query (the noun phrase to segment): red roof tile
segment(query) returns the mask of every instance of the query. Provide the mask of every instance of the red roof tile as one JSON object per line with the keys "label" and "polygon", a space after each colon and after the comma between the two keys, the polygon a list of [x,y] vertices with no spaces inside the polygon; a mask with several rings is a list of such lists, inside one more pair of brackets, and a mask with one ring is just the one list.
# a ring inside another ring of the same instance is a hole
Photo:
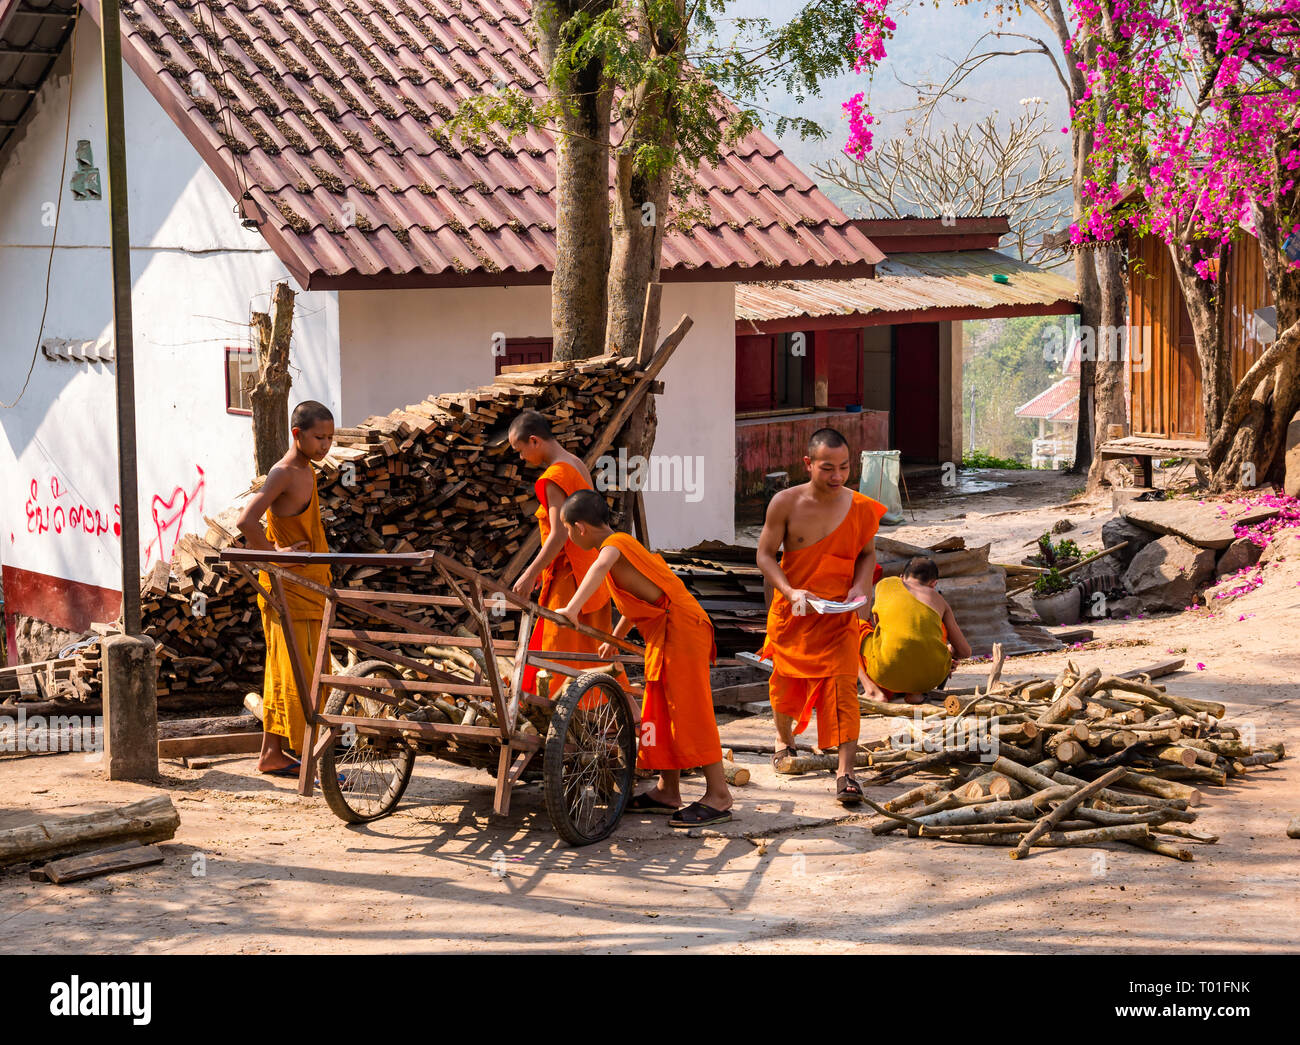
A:
{"label": "red roof tile", "polygon": [[[544,78],[529,38],[530,5],[518,0],[123,0],[125,58],[236,200],[247,190],[244,210],[301,284],[311,288],[464,285],[549,281],[555,256],[554,139],[537,128],[510,142],[498,127],[481,146],[456,146],[441,130],[459,100],[508,83],[540,93]],[[701,164],[690,206],[710,216],[665,236],[664,279],[733,279],[865,275],[882,254],[765,135],[755,132],[736,143],[716,170]],[[83,1],[98,19],[98,0]]]}
{"label": "red roof tile", "polygon": [[1027,402],[1016,408],[1015,415],[1021,417],[1066,422],[1078,422],[1079,378],[1075,376],[1063,378]]}

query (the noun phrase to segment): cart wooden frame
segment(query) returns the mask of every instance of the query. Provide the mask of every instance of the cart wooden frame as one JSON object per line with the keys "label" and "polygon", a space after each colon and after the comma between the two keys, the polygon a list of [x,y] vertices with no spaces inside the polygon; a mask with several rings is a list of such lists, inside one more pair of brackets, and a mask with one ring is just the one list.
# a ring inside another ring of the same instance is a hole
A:
{"label": "cart wooden frame", "polygon": [[[390,814],[403,794],[417,752],[460,764],[495,768],[494,812],[508,815],[513,787],[525,778],[542,778],[548,811],[558,833],[572,844],[588,844],[608,835],[622,816],[634,784],[638,711],[631,698],[638,694],[606,672],[582,671],[556,661],[638,664],[644,660],[644,647],[565,618],[443,554],[432,551],[390,554],[313,553],[226,549],[220,555],[254,585],[284,629],[293,677],[306,722],[297,792],[310,797],[317,779],[330,808],[345,821],[364,822]],[[303,564],[411,568],[433,566],[452,596],[323,586],[297,574],[291,567]],[[324,597],[315,663],[303,664],[286,594],[291,583]],[[528,641],[539,618],[610,644],[621,653],[610,659],[587,653],[531,650]],[[385,647],[395,645],[478,651],[479,670],[471,683],[423,659]],[[431,630],[400,611],[433,606],[463,608],[476,635],[469,637]],[[447,695],[481,699],[489,724],[432,720],[453,718],[434,701]],[[528,666],[573,680],[555,700],[524,691],[522,681]],[[339,675],[331,670],[330,644],[344,646],[364,658]],[[513,639],[494,637],[491,620],[518,611],[520,624]],[[393,630],[347,627],[340,616],[350,611],[390,624]],[[545,732],[528,717],[531,708],[545,715]],[[498,655],[513,663],[508,680],[497,665]],[[269,588],[261,583],[253,566],[266,572]]]}

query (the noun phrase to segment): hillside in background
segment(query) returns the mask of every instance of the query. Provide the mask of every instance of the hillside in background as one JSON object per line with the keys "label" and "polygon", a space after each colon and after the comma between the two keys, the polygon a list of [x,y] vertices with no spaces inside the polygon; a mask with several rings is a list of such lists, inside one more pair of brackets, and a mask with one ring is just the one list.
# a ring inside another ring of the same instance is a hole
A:
{"label": "hillside in background", "polygon": [[[1028,466],[1032,440],[1037,433],[1037,421],[1016,418],[1015,408],[1032,398],[1060,378],[1061,362],[1046,359],[1047,328],[1064,325],[1070,317],[1046,316],[969,321],[963,324],[963,447],[968,453],[972,448],[995,457],[1015,459]],[[975,412],[975,429],[971,430],[972,400]]]}
{"label": "hillside in background", "polygon": [[[800,101],[780,90],[755,100],[757,106],[770,110],[766,128],[796,164],[813,176],[812,166],[840,155],[848,131],[841,104],[859,91],[867,91],[876,123],[877,140],[904,133],[905,111],[916,105],[917,93],[902,83],[943,80],[956,61],[962,60],[981,35],[995,27],[987,4],[978,2],[959,8],[943,0],[940,7],[890,4],[899,29],[887,47],[889,55],[872,85],[865,76],[849,72],[820,84],[820,95]],[[964,102],[948,104],[943,114],[948,122],[971,123],[994,111],[1008,114],[1019,110],[1020,99],[1037,95],[1046,101],[1053,126],[1066,127],[1069,117],[1063,91],[1048,60],[1043,56],[1025,55],[988,61],[963,85]],[[795,0],[740,0],[729,9],[730,14],[786,21],[803,5]],[[817,121],[830,135],[822,140],[801,140],[796,133],[774,134],[773,123],[777,115],[800,116]],[[839,187],[822,184],[822,189],[851,216],[856,216],[857,200]],[[1009,24],[1009,30],[1042,37],[1045,28],[1036,16],[1026,15]],[[982,42],[981,50],[999,46],[1011,49],[1029,45],[1022,39]],[[1061,134],[1062,147],[1069,139]]]}

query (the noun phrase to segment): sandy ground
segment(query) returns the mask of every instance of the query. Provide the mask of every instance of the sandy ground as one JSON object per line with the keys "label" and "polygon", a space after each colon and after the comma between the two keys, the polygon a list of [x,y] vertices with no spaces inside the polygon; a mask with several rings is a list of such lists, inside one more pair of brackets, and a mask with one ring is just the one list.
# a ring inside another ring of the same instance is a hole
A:
{"label": "sandy ground", "polygon": [[[252,758],[231,757],[199,771],[164,762],[162,786],[172,793],[183,821],[164,865],[61,887],[30,882],[22,872],[0,872],[0,950],[8,952],[361,952],[478,950],[621,952],[1053,952],[1098,951],[1224,952],[1296,950],[1300,934],[1300,841],[1285,838],[1286,823],[1300,812],[1296,771],[1291,760],[1207,792],[1196,827],[1222,836],[1219,845],[1198,847],[1193,864],[1123,849],[1037,851],[1030,860],[1011,862],[1006,851],[871,834],[872,814],[845,817],[833,800],[831,776],[776,777],[762,756],[737,755],[753,771],[753,783],[736,791],[736,821],[705,835],[670,832],[662,818],[626,819],[611,840],[582,849],[569,849],[553,835],[536,785],[518,791],[508,820],[492,818],[489,776],[422,760],[395,815],[371,825],[348,828],[318,800],[298,800],[289,781],[257,777]],[[1186,653],[1189,670],[1166,680],[1174,692],[1226,702],[1230,719],[1300,750],[1300,663],[1293,626],[1300,603],[1300,562],[1274,568],[1266,585],[1218,612],[1099,624],[1092,647],[1010,660],[1008,677],[1053,673],[1067,658],[1121,670]],[[1017,506],[1002,490],[971,493],[918,511],[918,521],[892,531],[908,542],[958,532],[994,542],[994,557],[1020,558],[1019,547],[1058,517],[1072,518],[1086,547],[1110,511],[1054,507],[1069,502],[1078,480],[1049,474],[1031,495],[1042,507],[1017,517],[997,514]],[[103,782],[84,754],[0,758],[0,827],[142,798],[156,788]],[[723,743],[767,742],[771,718],[750,716],[723,720]],[[959,670],[953,685],[971,685],[984,669],[974,663]],[[884,735],[884,720],[864,720],[864,737]],[[903,789],[902,783],[872,791],[877,802]]]}

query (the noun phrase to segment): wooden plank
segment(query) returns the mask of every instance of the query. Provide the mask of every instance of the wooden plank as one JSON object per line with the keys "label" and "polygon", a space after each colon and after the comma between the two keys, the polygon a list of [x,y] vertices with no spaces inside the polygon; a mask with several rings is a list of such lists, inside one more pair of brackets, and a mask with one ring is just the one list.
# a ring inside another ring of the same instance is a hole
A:
{"label": "wooden plank", "polygon": [[121,871],[160,864],[165,860],[162,851],[155,845],[144,846],[137,842],[128,847],[91,853],[51,862],[40,869],[44,877],[51,882],[59,885]]}
{"label": "wooden plank", "polygon": [[419,693],[423,692],[462,695],[487,696],[492,694],[491,686],[466,683],[448,683],[440,681],[422,682],[405,679],[391,679],[374,676],[358,677],[354,676],[322,675],[320,681],[323,686],[341,688],[347,688],[352,692],[359,692],[369,687],[395,691]]}
{"label": "wooden plank", "polygon": [[263,734],[259,731],[161,739],[158,742],[158,758],[175,758],[214,755],[260,753]]}

